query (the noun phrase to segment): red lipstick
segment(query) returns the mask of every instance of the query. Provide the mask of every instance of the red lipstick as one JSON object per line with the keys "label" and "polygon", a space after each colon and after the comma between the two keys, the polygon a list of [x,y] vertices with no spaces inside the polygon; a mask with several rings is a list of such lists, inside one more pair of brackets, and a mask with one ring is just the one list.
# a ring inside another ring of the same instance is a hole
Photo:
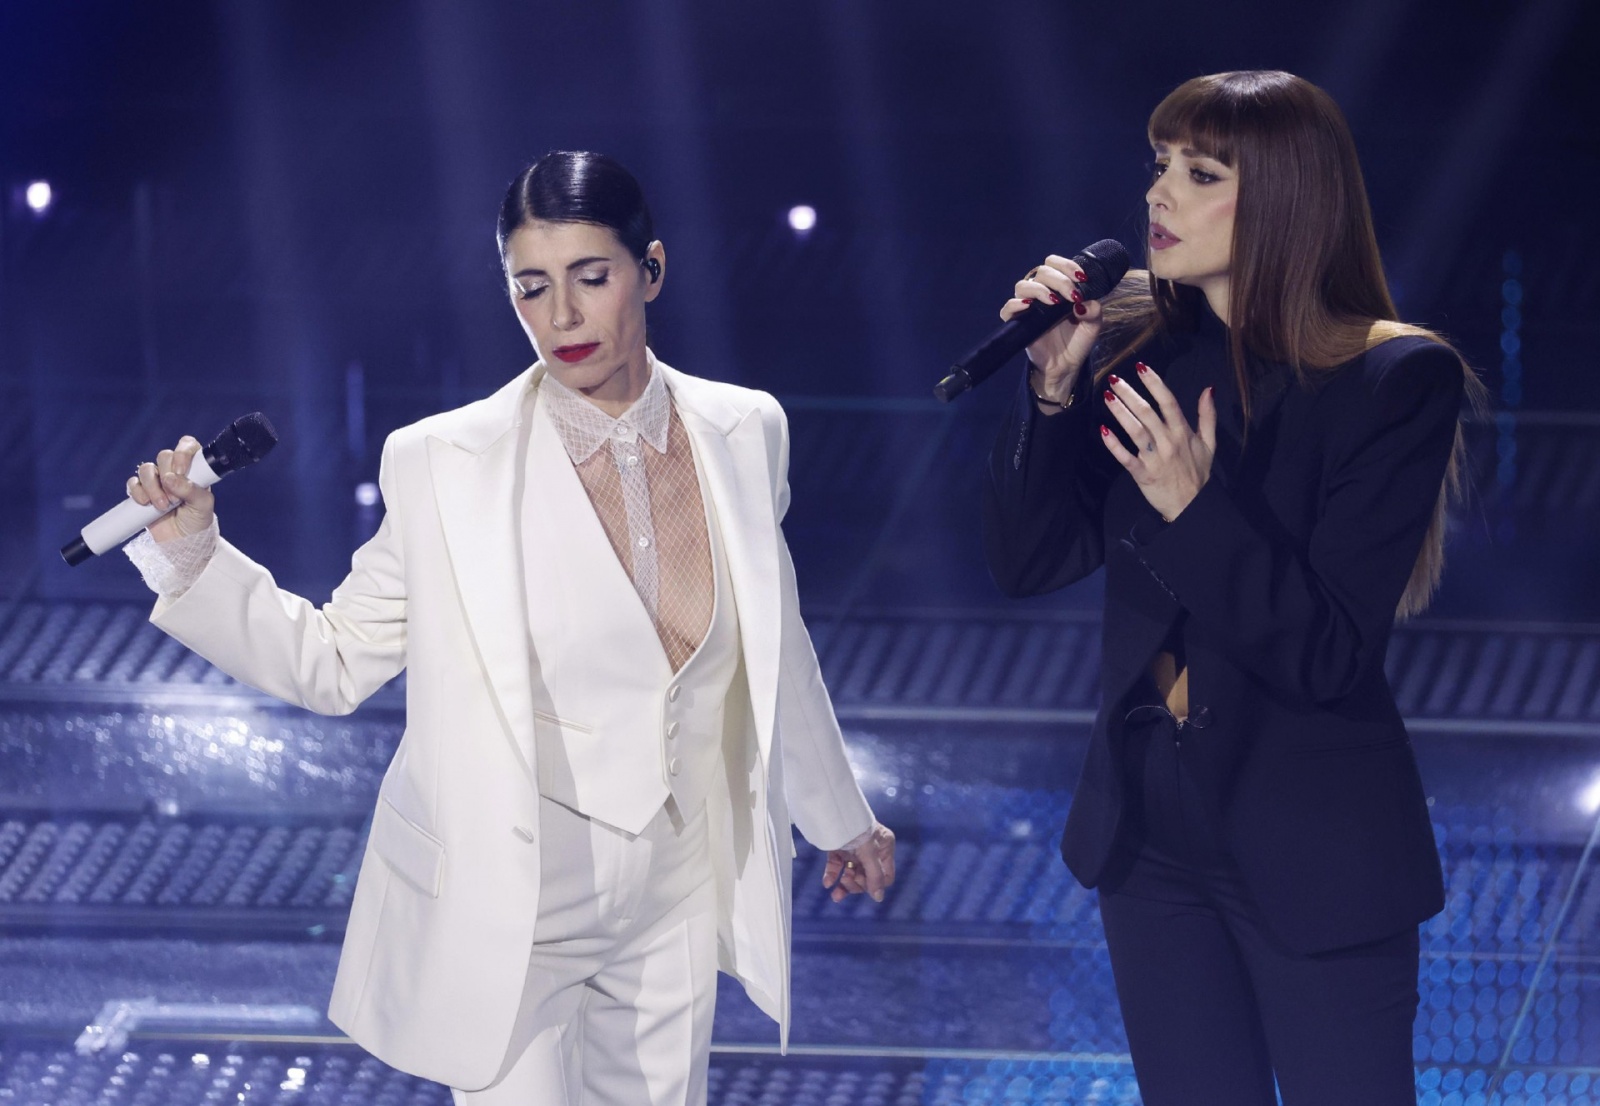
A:
{"label": "red lipstick", "polygon": [[599,341],[589,343],[579,344],[557,347],[552,351],[555,356],[565,362],[570,363],[580,362],[589,356],[600,345]]}
{"label": "red lipstick", "polygon": [[1148,242],[1152,249],[1159,250],[1168,248],[1183,241],[1159,223],[1150,223]]}

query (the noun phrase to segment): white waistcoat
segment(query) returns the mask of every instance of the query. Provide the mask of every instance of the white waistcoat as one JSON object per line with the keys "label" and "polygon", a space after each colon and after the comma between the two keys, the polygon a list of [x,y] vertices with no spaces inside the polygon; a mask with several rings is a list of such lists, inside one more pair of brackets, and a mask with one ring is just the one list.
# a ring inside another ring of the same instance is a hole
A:
{"label": "white waistcoat", "polygon": [[671,794],[683,812],[693,812],[716,780],[723,762],[724,706],[740,657],[739,625],[716,510],[697,462],[712,559],[714,588],[713,614],[706,636],[685,666],[675,675],[651,619],[618,558],[543,406],[535,401],[529,436],[521,525],[531,650],[538,789],[544,796],[629,833],[639,834]]}

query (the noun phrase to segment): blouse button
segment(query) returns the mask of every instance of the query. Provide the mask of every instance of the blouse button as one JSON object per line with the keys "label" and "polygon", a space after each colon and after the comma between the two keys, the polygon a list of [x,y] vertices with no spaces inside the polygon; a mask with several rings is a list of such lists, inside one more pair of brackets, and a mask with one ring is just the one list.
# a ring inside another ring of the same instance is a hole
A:
{"label": "blouse button", "polygon": [[640,536],[637,540],[637,544],[640,549],[648,549],[651,543],[649,537],[645,536]]}

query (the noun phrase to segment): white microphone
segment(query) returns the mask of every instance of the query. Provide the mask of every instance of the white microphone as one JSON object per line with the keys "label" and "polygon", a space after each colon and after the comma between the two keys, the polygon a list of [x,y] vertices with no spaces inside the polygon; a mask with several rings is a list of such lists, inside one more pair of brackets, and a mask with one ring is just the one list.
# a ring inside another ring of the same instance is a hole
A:
{"label": "white microphone", "polygon": [[[228,474],[258,461],[268,454],[279,440],[267,417],[257,412],[237,418],[193,459],[189,473],[190,481],[202,487],[209,487]],[[166,513],[152,505],[139,505],[129,497],[105,512],[82,529],[79,536],[61,548],[61,555],[68,565],[74,566],[120,545]]]}

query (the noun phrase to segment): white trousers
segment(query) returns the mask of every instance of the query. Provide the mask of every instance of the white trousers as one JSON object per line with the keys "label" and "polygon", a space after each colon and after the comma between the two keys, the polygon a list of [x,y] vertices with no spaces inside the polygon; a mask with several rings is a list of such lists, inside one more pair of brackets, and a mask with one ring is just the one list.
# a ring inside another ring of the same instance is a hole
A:
{"label": "white trousers", "polygon": [[494,1083],[479,1091],[452,1090],[456,1106],[704,1106],[717,974],[716,905],[704,803],[685,821],[670,800],[637,838],[542,797],[540,819],[542,879],[539,912],[523,997],[504,1064]]}

